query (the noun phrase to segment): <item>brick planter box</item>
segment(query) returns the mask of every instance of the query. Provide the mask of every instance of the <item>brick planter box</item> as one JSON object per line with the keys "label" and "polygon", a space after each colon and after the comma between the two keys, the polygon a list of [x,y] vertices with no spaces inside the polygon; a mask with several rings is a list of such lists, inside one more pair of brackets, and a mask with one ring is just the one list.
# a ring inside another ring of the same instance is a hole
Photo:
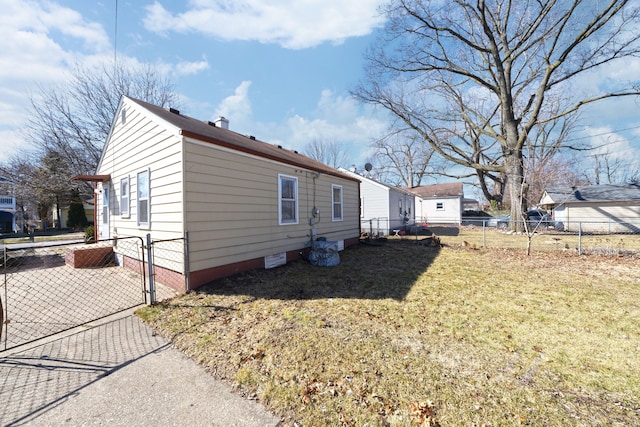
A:
{"label": "brick planter box", "polygon": [[87,246],[85,247],[66,248],[65,263],[74,268],[79,268],[102,267],[109,263],[113,258],[113,246]]}

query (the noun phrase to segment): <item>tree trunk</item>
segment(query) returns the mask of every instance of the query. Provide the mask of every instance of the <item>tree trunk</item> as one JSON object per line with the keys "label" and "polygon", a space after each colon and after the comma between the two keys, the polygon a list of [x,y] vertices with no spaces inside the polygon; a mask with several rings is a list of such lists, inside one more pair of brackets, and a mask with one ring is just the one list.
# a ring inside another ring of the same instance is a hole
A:
{"label": "tree trunk", "polygon": [[510,197],[511,228],[515,231],[521,232],[524,228],[523,219],[523,213],[526,209],[523,193],[524,171],[522,160],[522,152],[519,150],[511,150],[505,157],[505,161],[507,180],[507,184],[509,189]]}

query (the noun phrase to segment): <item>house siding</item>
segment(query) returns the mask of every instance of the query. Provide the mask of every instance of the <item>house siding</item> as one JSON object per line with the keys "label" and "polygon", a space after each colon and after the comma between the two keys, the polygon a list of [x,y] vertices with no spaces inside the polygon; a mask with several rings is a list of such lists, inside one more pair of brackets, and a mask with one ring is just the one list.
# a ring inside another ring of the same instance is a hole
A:
{"label": "house siding", "polygon": [[[123,266],[134,266],[141,268],[136,260],[141,256],[138,247],[145,239],[147,234],[152,233],[154,240],[178,238],[183,236],[184,224],[183,218],[182,181],[182,143],[179,134],[168,129],[166,124],[154,119],[135,105],[124,101],[122,106],[126,111],[126,123],[120,121],[121,114],[116,115],[117,120],[113,123],[110,135],[97,171],[98,175],[111,175],[111,181],[97,185],[99,190],[104,190],[106,183],[110,189],[109,226],[109,234],[101,233],[100,238],[108,237],[112,238],[137,237],[141,239],[133,241],[128,239],[116,241],[114,251]],[[160,270],[174,273],[162,275],[160,282],[183,291],[185,282],[184,245],[176,244],[168,246],[160,246],[154,251],[155,261]],[[149,169],[149,226],[138,226],[138,192],[137,174]],[[129,213],[123,216],[120,204],[120,180],[129,176]],[[97,216],[96,227],[103,227],[101,219],[102,207],[102,197],[97,197]]]}
{"label": "house siding", "polygon": [[[343,187],[343,218],[359,218],[358,186],[356,182],[314,172],[205,143],[189,140],[185,147],[187,167],[185,171],[186,219],[190,236],[190,269],[195,271],[232,264],[285,252],[299,250],[309,245],[311,232],[309,221],[314,204],[320,211],[320,221],[314,225],[317,235],[325,237],[329,240],[348,240],[359,235],[359,224],[353,220],[331,221],[332,208],[331,191],[332,183]],[[280,174],[298,178],[298,224],[278,225],[278,178]]]}
{"label": "house siding", "polygon": [[[409,222],[404,220],[404,212],[407,211],[407,219],[414,217],[414,210],[413,206],[410,207],[411,202],[410,201],[411,197],[401,192],[390,189],[388,197],[389,223],[389,230],[400,229],[407,225]],[[402,215],[400,211],[400,202],[402,205]],[[411,211],[411,215],[409,217],[409,211]]]}
{"label": "house siding", "polygon": [[640,202],[627,202],[623,204],[615,202],[594,202],[592,203],[568,204],[564,206],[564,212],[559,216],[557,215],[558,209],[554,210],[554,219],[558,222],[562,222],[564,229],[568,231],[578,231],[579,227],[584,232],[612,232],[616,233],[625,232],[638,232],[640,229]]}
{"label": "house siding", "polygon": [[[215,137],[203,137],[188,130],[192,126],[207,134],[209,127],[200,122],[123,97],[96,173],[99,177],[110,176],[110,181],[98,184],[98,189],[110,188],[109,237],[120,237],[114,249],[122,263],[139,269],[144,266],[135,259],[141,255],[134,245],[128,244],[124,237],[145,238],[149,233],[154,241],[182,238],[188,232],[189,266],[184,265],[186,246],[179,243],[154,246],[154,264],[161,269],[168,284],[182,290],[177,284],[189,285],[192,289],[217,278],[251,268],[264,267],[264,256],[287,253],[287,261],[299,256],[311,243],[312,227],[316,236],[343,243],[344,247],[357,242],[359,235],[359,183],[326,166],[291,151],[280,151],[275,146],[247,139],[246,144],[243,136],[224,130]],[[296,224],[279,225],[278,178],[281,174],[297,178],[298,220]],[[138,226],[138,172],[149,170],[149,225]],[[341,185],[343,200],[343,220],[332,220],[332,185]],[[129,215],[120,215],[120,180],[129,176]],[[319,209],[320,214],[310,226],[313,206]],[[96,212],[102,213],[102,198],[98,197]],[[308,160],[313,165],[308,169],[301,165]],[[217,137],[226,141],[217,145]],[[121,109],[126,111],[123,124]],[[98,215],[97,228],[102,225]]]}
{"label": "house siding", "polygon": [[[111,174],[110,191],[110,237],[129,236],[144,237],[152,228],[154,239],[164,239],[182,237],[183,233],[182,172],[182,145],[180,136],[167,130],[166,125],[152,120],[137,107],[124,102],[123,106],[126,110],[126,123],[121,123],[120,114],[116,115],[117,120],[114,124],[108,145],[105,150],[98,169],[98,174]],[[138,191],[137,174],[147,169],[150,173],[150,227],[137,225]],[[130,202],[129,215],[125,217],[121,216],[120,203],[120,179],[127,176],[130,180]],[[102,198],[98,198],[98,212],[102,212]],[[99,219],[98,227],[102,226]]]}
{"label": "house siding", "polygon": [[[422,199],[421,208],[421,220],[425,220],[430,224],[460,224],[461,222],[462,201],[461,197],[449,197],[444,196],[440,197],[428,198]],[[438,203],[442,203],[443,209],[438,209],[437,207]]]}
{"label": "house siding", "polygon": [[362,204],[361,227],[363,232],[375,231],[377,233],[390,234],[393,229],[400,229],[407,225],[404,220],[404,215],[401,215],[399,209],[399,202],[402,202],[402,206],[403,212],[407,211],[409,220],[413,220],[415,216],[415,196],[412,194],[367,178],[351,171],[340,169],[346,174],[360,180],[360,189],[362,200]]}

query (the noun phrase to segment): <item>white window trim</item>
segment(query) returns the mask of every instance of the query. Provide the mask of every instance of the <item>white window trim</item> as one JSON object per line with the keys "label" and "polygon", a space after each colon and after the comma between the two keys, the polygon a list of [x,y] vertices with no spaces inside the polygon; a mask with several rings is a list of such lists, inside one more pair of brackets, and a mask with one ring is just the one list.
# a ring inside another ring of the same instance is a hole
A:
{"label": "white window trim", "polygon": [[[278,225],[294,225],[299,223],[299,214],[298,208],[299,208],[298,185],[298,178],[296,177],[282,174],[278,174]],[[282,213],[282,179],[290,180],[294,181],[294,193],[295,213],[294,211],[295,218],[293,221],[289,220],[283,222]]]}
{"label": "white window trim", "polygon": [[[445,210],[445,203],[443,202],[436,202],[436,210],[441,211]],[[438,207],[439,203],[441,206],[442,207]]]}
{"label": "white window trim", "polygon": [[[339,185],[332,184],[331,188],[332,206],[331,213],[332,211],[332,221],[343,221],[344,216],[343,213],[343,186]],[[340,199],[341,200],[337,201],[334,199],[334,192],[335,188],[340,190]],[[336,217],[335,214],[335,206],[338,202],[340,206],[340,217]]]}
{"label": "white window trim", "polygon": [[[150,169],[148,168],[136,174],[136,218],[137,226],[141,228],[149,228],[150,224],[151,207],[150,198]],[[146,172],[147,178],[147,199],[141,199],[146,201],[148,209],[147,210],[147,222],[140,222],[140,209],[141,205],[140,190],[140,175],[145,174]]]}
{"label": "white window trim", "polygon": [[[130,186],[130,178],[131,177],[127,176],[120,179],[120,213],[121,217],[126,218],[130,218],[131,193]],[[126,184],[126,188],[122,187]]]}

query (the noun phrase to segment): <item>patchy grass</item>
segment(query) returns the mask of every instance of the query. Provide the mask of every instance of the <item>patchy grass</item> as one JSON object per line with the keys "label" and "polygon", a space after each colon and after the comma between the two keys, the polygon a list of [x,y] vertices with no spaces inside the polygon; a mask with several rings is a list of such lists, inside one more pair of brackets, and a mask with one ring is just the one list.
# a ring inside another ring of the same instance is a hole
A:
{"label": "patchy grass", "polygon": [[502,425],[640,425],[640,267],[638,258],[578,256],[570,252],[538,253],[526,258],[521,251],[472,249],[464,246],[424,247],[409,239],[397,239],[378,247],[361,245],[341,252],[341,264],[330,268],[314,267],[301,260],[273,270],[250,272],[216,282],[206,288],[140,311],[139,315],[217,377],[233,383],[240,393],[259,400],[283,419],[283,425],[321,426]]}

